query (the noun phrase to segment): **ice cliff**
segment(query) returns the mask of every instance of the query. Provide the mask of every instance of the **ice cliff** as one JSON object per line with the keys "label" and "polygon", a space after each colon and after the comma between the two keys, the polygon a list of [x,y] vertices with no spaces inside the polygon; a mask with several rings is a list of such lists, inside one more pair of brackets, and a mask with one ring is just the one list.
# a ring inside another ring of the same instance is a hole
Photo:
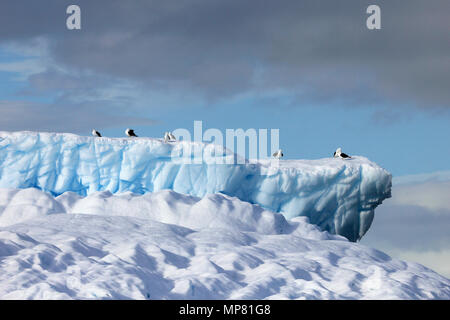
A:
{"label": "ice cliff", "polygon": [[[0,132],[0,188],[38,188],[57,196],[69,191],[85,196],[98,191],[108,191],[112,193],[131,192],[141,194],[167,189],[198,197],[220,192],[283,214],[287,218],[307,216],[310,222],[331,233],[342,235],[353,241],[360,239],[369,228],[374,216],[374,209],[385,199],[390,197],[391,175],[384,169],[363,157],[355,156],[350,160],[331,158],[313,160],[247,161],[243,164],[225,164],[226,160],[238,157],[219,146],[204,143],[186,142],[164,143],[163,139],[143,138],[99,138],[79,136],[72,134],[25,132]],[[186,147],[197,150],[197,158],[186,161]],[[199,154],[205,160],[197,163]]]}

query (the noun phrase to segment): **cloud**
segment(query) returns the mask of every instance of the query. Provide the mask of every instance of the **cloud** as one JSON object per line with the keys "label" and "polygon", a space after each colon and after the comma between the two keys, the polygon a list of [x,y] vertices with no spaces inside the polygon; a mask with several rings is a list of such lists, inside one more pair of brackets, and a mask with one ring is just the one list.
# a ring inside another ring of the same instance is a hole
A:
{"label": "cloud", "polygon": [[2,130],[31,130],[58,131],[80,133],[90,132],[93,127],[99,129],[116,126],[143,125],[154,125],[155,121],[147,117],[145,113],[139,112],[143,109],[139,104],[151,95],[137,84],[126,80],[94,73],[88,70],[71,69],[56,63],[48,54],[51,46],[47,40],[39,38],[27,43],[9,43],[1,48],[1,53],[8,58],[5,62],[0,63],[0,72],[7,72],[13,74],[14,81],[4,86],[11,92],[8,99],[0,100],[0,125]]}
{"label": "cloud", "polygon": [[438,250],[434,251],[432,250],[424,252],[419,252],[411,250],[393,250],[392,253],[393,254],[400,259],[410,261],[416,262],[427,266],[433,270],[450,279],[450,249],[445,250]]}
{"label": "cloud", "polygon": [[376,209],[373,224],[360,243],[379,249],[397,258],[418,262],[435,270],[450,278],[449,264],[450,260],[450,202],[448,198],[450,191],[450,177],[436,173],[405,177],[398,180],[403,183],[393,183],[392,197]]}
{"label": "cloud", "polygon": [[9,72],[14,73],[20,75],[14,80],[21,81],[25,81],[32,75],[44,71],[44,67],[40,63],[34,59],[25,59],[25,60],[10,62],[0,62],[0,72]]}
{"label": "cloud", "polygon": [[120,109],[114,113],[114,108],[109,101],[93,101],[82,103],[70,103],[59,101],[52,103],[40,103],[24,101],[0,101],[0,127],[2,131],[19,131],[23,130],[34,131],[67,132],[90,134],[93,127],[98,129],[123,125],[123,126],[136,125],[150,125],[154,124],[154,120],[146,118],[120,114]]}
{"label": "cloud", "polygon": [[432,213],[438,213],[448,211],[447,213],[450,214],[450,181],[439,182],[433,181],[415,184],[399,186],[394,189],[395,193],[392,199],[392,204],[399,205],[419,206],[427,209]]}
{"label": "cloud", "polygon": [[[14,2],[1,2],[0,11],[6,13],[0,20],[0,37],[3,41],[24,43],[38,37],[45,37],[50,43],[49,54],[56,64],[70,70],[79,70],[138,82],[150,89],[193,92],[212,100],[252,92],[266,92],[282,89],[292,93],[300,102],[340,102],[344,104],[371,104],[412,105],[425,108],[436,107],[450,107],[450,57],[450,44],[447,40],[449,1],[377,1],[382,13],[382,30],[370,31],[365,27],[366,11],[369,1],[305,1],[287,0],[266,2],[262,5],[235,0],[224,1],[214,0],[123,2],[119,0],[105,2],[78,0],[82,15],[82,31],[68,31],[65,27],[65,9],[71,2],[43,0],[25,5]],[[48,72],[40,77],[53,77]]]}
{"label": "cloud", "polygon": [[422,174],[408,175],[396,177],[393,178],[393,184],[396,185],[414,184],[428,182],[432,181],[437,182],[441,182],[450,181],[450,171],[437,171],[435,172]]}
{"label": "cloud", "polygon": [[[450,243],[450,235],[448,231],[450,226],[450,209],[431,211],[420,206],[408,205],[391,205],[392,200],[388,200],[375,210],[375,217],[371,227],[363,239],[367,243],[410,250],[422,251],[447,248]],[[395,187],[393,190],[393,199],[395,196]]]}

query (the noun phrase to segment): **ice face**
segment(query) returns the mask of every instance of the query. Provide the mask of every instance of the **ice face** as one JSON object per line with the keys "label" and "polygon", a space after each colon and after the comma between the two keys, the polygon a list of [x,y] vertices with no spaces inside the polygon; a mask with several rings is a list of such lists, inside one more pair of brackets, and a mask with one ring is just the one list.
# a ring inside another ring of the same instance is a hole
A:
{"label": "ice face", "polygon": [[164,143],[164,139],[140,138],[112,138],[84,137],[71,134],[27,132],[0,132],[0,188],[38,188],[57,196],[69,191],[85,196],[101,190],[116,193],[130,192],[141,194],[167,189],[198,197],[220,192],[283,214],[288,219],[300,216],[308,216],[310,222],[331,233],[342,235],[353,241],[360,239],[370,227],[376,206],[390,196],[391,176],[387,171],[363,157],[354,156],[351,160],[328,158],[313,160],[247,161],[243,164],[222,164],[217,161],[204,161],[200,163],[185,163],[176,157],[188,145],[199,150],[201,155],[210,154],[212,148],[217,152],[209,159],[229,157],[229,152],[211,144],[184,142]]}

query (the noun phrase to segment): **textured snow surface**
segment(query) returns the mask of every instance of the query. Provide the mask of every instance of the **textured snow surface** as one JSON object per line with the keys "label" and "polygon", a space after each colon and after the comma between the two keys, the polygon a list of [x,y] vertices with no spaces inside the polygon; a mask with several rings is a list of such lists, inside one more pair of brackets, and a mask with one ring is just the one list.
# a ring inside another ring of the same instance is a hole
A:
{"label": "textured snow surface", "polygon": [[[164,143],[162,139],[142,138],[105,138],[83,137],[71,134],[24,132],[0,132],[0,188],[28,188],[33,187],[48,191],[56,196],[68,191],[84,196],[99,191],[108,191],[112,193],[121,193],[129,191],[140,194],[168,189],[181,193],[198,197],[220,192],[283,214],[287,218],[306,216],[311,222],[332,233],[342,235],[353,241],[360,239],[369,228],[374,216],[374,210],[391,192],[391,176],[387,171],[363,157],[354,156],[351,160],[329,158],[313,160],[249,161],[244,164],[217,164],[217,159],[237,158],[233,154],[221,147],[210,144],[187,142]],[[206,161],[198,164],[185,164],[177,157],[186,145],[199,149]]]}
{"label": "textured snow surface", "polygon": [[212,194],[201,198],[180,194],[169,190],[141,195],[129,193],[115,194],[108,192],[93,193],[86,197],[70,192],[56,198],[37,189],[0,189],[0,299],[450,299],[450,280],[419,264],[396,260],[379,251],[349,241],[342,236],[332,235],[309,223],[307,217],[298,217],[288,220],[282,215],[222,194]]}

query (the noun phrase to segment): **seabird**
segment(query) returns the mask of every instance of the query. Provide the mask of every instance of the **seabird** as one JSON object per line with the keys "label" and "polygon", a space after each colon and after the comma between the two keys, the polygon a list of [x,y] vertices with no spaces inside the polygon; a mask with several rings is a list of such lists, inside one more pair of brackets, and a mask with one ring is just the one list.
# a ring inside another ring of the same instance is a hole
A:
{"label": "seabird", "polygon": [[173,141],[176,141],[176,137],[170,132],[165,132],[164,137],[164,141],[165,143]]}
{"label": "seabird", "polygon": [[279,150],[273,154],[274,157],[278,159],[279,159],[284,156],[281,149]]}
{"label": "seabird", "polygon": [[97,130],[93,129],[92,132],[92,134],[93,136],[102,137],[101,135]]}
{"label": "seabird", "polygon": [[176,137],[170,132],[168,132],[170,142],[171,141],[176,141]]}
{"label": "seabird", "polygon": [[137,137],[137,135],[135,134],[133,129],[129,129],[128,127],[125,132],[127,136],[132,137]]}
{"label": "seabird", "polygon": [[334,157],[347,158],[351,158],[350,156],[342,152],[340,146],[334,153]]}

